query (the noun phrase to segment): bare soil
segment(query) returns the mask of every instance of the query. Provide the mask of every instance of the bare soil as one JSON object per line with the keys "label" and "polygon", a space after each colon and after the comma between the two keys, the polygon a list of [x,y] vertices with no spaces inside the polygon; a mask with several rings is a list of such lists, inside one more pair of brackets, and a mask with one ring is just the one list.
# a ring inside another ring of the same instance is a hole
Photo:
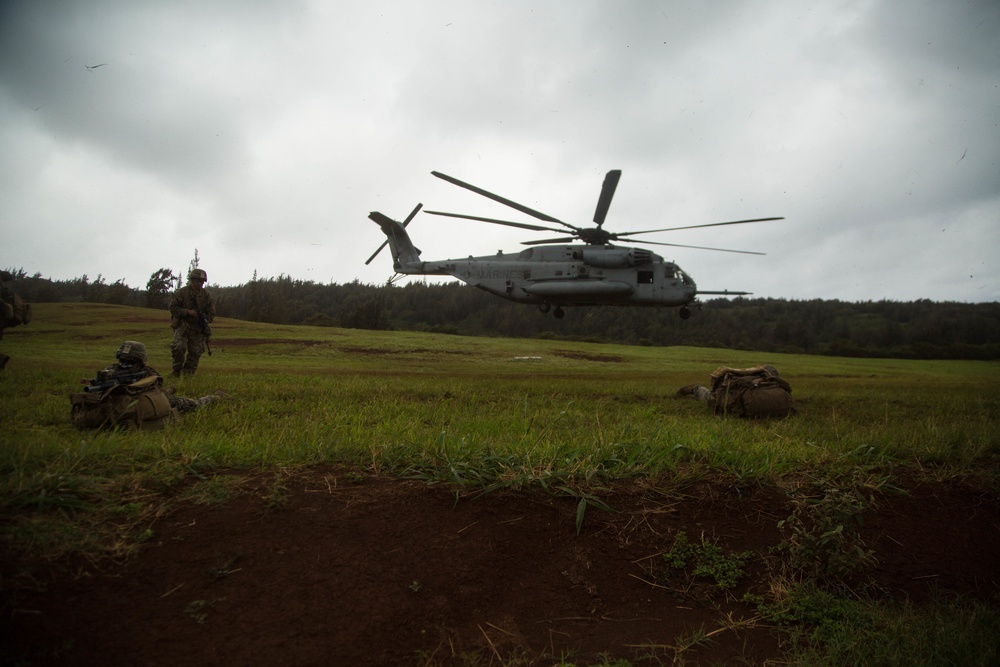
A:
{"label": "bare soil", "polygon": [[[37,589],[8,590],[3,631],[7,660],[36,665],[375,665],[554,664],[562,659],[581,666],[621,657],[636,665],[671,663],[683,638],[703,629],[712,636],[682,654],[687,664],[760,663],[781,657],[778,632],[761,621],[726,628],[725,619],[753,619],[758,610],[739,601],[747,589],[758,591],[769,576],[768,550],[786,538],[776,524],[791,513],[788,496],[773,488],[739,488],[719,482],[687,485],[682,492],[665,481],[626,481],[599,495],[615,512],[588,507],[580,534],[576,529],[578,500],[534,490],[476,494],[384,476],[359,476],[339,469],[316,468],[303,472],[230,473],[236,494],[214,505],[196,493],[178,494],[152,526],[152,538],[125,562],[75,560],[36,568]],[[879,561],[865,576],[879,594],[923,602],[936,592],[958,592],[1000,605],[1000,504],[994,494],[961,481],[911,482],[904,484],[908,493],[878,496],[877,508],[867,513],[862,536]],[[756,552],[744,583],[726,594],[708,582],[669,569],[662,557],[682,530],[695,542],[704,537],[731,552]]]}

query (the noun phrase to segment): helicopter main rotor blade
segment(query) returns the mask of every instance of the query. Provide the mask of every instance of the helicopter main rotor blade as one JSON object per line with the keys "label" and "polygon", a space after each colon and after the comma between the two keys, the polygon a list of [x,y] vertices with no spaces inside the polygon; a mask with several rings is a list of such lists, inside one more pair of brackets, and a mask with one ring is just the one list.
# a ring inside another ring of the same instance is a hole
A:
{"label": "helicopter main rotor blade", "polygon": [[766,253],[751,251],[747,251],[727,249],[678,244],[662,242],[641,241],[636,241],[645,245],[656,245],[705,250],[756,255],[766,255]]}
{"label": "helicopter main rotor blade", "polygon": [[779,220],[783,220],[785,217],[770,217],[768,218],[754,219],[724,222],[668,228],[627,232],[619,232],[616,236],[625,236],[658,232],[675,231],[680,230],[742,224]]}
{"label": "helicopter main rotor blade", "polygon": [[571,243],[580,240],[574,236],[572,237],[566,237],[549,239],[529,241],[522,242],[522,245],[528,245],[530,246],[539,245],[561,243]]}
{"label": "helicopter main rotor blade", "polygon": [[[404,228],[409,224],[422,207],[422,203],[418,203],[402,224]],[[375,258],[388,244],[388,239],[383,242],[378,248],[369,258],[365,263],[365,265],[369,265]]]}
{"label": "helicopter main rotor blade", "polygon": [[599,228],[603,225],[622,173],[621,170],[612,170],[607,172],[602,187],[601,194],[598,201],[593,220]]}
{"label": "helicopter main rotor blade", "polygon": [[433,215],[473,220],[480,221],[526,229],[534,231],[564,231],[557,228],[547,227],[526,223],[515,222],[483,217],[428,210],[426,213]]}
{"label": "helicopter main rotor blade", "polygon": [[436,171],[431,171],[432,175],[488,198],[531,216],[544,221],[560,224],[572,229],[576,229],[575,227],[553,217],[530,208],[470,184],[464,182],[458,179]]}

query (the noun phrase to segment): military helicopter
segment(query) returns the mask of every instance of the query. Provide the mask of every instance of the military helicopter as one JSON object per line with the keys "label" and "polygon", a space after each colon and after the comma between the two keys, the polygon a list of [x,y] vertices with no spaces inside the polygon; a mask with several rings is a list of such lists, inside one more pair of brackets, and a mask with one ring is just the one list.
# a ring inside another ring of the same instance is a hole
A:
{"label": "military helicopter", "polygon": [[[550,224],[544,225],[437,211],[425,211],[430,214],[490,223],[534,231],[559,232],[568,236],[521,242],[530,247],[517,253],[499,252],[495,255],[433,261],[423,261],[405,229],[423,206],[418,203],[402,224],[375,210],[368,217],[380,226],[387,239],[365,263],[369,265],[385,246],[389,246],[396,274],[449,275],[494,295],[519,303],[537,305],[543,313],[552,312],[557,319],[565,316],[564,306],[592,305],[679,307],[679,316],[684,320],[691,316],[691,306],[699,295],[746,295],[750,292],[698,290],[694,280],[676,264],[646,249],[615,245],[611,242],[640,234],[781,220],[785,218],[772,217],[628,232],[609,232],[603,226],[622,171],[613,169],[606,174],[593,219],[597,227],[578,227],[440,172],[432,171],[432,175]],[[760,255],[765,253],[647,241],[639,241],[645,244]]]}

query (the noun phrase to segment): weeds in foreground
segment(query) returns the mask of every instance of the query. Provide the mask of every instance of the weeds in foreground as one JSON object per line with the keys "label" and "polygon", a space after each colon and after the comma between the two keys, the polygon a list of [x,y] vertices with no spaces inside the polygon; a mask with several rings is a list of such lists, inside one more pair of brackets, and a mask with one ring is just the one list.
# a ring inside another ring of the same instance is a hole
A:
{"label": "weeds in foreground", "polygon": [[548,657],[542,660],[536,660],[524,655],[523,651],[517,649],[504,653],[490,640],[484,629],[480,627],[489,649],[485,652],[473,652],[453,653],[444,657],[437,654],[443,652],[443,645],[433,652],[419,652],[417,656],[422,667],[484,667],[492,666],[507,667],[534,667],[540,665],[555,667],[632,667],[633,663],[628,660],[605,656],[601,657],[596,661],[579,662],[572,659],[572,655],[564,655]]}
{"label": "weeds in foreground", "polygon": [[285,474],[280,471],[275,473],[262,496],[265,506],[269,510],[276,510],[284,508],[288,502],[288,489],[285,483]]}
{"label": "weeds in foreground", "polygon": [[[709,645],[724,633],[739,633],[758,628],[765,620],[762,615],[748,618],[735,618],[732,613],[727,613],[716,627],[710,630],[702,625],[675,638],[672,644],[659,644],[649,643],[632,645],[631,648],[640,649],[644,658],[656,664],[666,664],[668,658],[671,665],[680,666],[688,664],[689,657],[697,664],[702,664],[693,653],[696,649]],[[757,664],[749,659],[732,658],[725,664]]]}
{"label": "weeds in foreground", "polygon": [[242,559],[243,553],[234,553],[227,556],[225,561],[217,565],[211,567],[207,569],[206,573],[210,579],[214,581],[223,579],[234,573],[241,569],[234,566]]}
{"label": "weeds in foreground", "polygon": [[786,552],[791,570],[799,576],[820,581],[837,582],[871,564],[874,560],[874,552],[867,547],[858,531],[863,524],[863,513],[875,504],[872,491],[855,484],[830,484],[826,482],[816,482],[811,489],[800,489],[792,494],[791,502],[793,509],[791,516],[778,522],[778,527],[787,530],[788,537],[780,548]]}
{"label": "weeds in foreground", "polygon": [[240,488],[243,483],[242,477],[226,475],[218,475],[213,477],[197,481],[179,495],[179,499],[192,502],[201,505],[221,505],[226,503],[241,492]]}
{"label": "weeds in foreground", "polygon": [[682,531],[677,533],[674,544],[670,550],[662,556],[668,567],[668,577],[679,571],[683,573],[687,579],[687,590],[694,579],[708,580],[719,590],[729,590],[736,586],[745,575],[745,565],[755,554],[750,551],[728,553],[714,541],[709,542],[703,534],[699,543],[691,543],[686,533]]}
{"label": "weeds in foreground", "polygon": [[418,465],[411,465],[405,471],[408,477],[431,483],[447,483],[459,488],[472,489],[485,494],[505,489],[539,488],[551,496],[577,498],[575,524],[577,535],[582,531],[588,508],[592,507],[605,512],[615,511],[595,494],[603,489],[592,484],[593,478],[602,477],[602,468],[585,468],[581,460],[573,460],[572,456],[561,457],[559,462],[567,467],[559,469],[556,461],[549,461],[531,466],[519,457],[509,454],[500,455],[487,453],[483,455],[467,449],[464,445],[455,453],[441,444],[446,440],[443,433],[439,438],[434,457]]}
{"label": "weeds in foreground", "polygon": [[1000,610],[983,602],[956,596],[939,596],[922,606],[906,601],[849,596],[823,589],[808,581],[794,586],[780,602],[760,605],[761,614],[768,622],[785,628],[789,660],[794,664],[825,665],[864,665],[985,666],[1000,664]]}

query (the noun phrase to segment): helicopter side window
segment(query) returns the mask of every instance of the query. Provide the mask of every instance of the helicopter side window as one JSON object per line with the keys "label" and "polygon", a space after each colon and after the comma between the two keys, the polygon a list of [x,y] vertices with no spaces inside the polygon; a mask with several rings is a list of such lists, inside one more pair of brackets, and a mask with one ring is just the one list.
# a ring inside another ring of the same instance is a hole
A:
{"label": "helicopter side window", "polygon": [[640,284],[652,284],[654,281],[654,275],[653,271],[642,270],[637,272],[637,282]]}
{"label": "helicopter side window", "polygon": [[665,276],[667,280],[675,280],[677,277],[673,266],[666,266],[665,269]]}

